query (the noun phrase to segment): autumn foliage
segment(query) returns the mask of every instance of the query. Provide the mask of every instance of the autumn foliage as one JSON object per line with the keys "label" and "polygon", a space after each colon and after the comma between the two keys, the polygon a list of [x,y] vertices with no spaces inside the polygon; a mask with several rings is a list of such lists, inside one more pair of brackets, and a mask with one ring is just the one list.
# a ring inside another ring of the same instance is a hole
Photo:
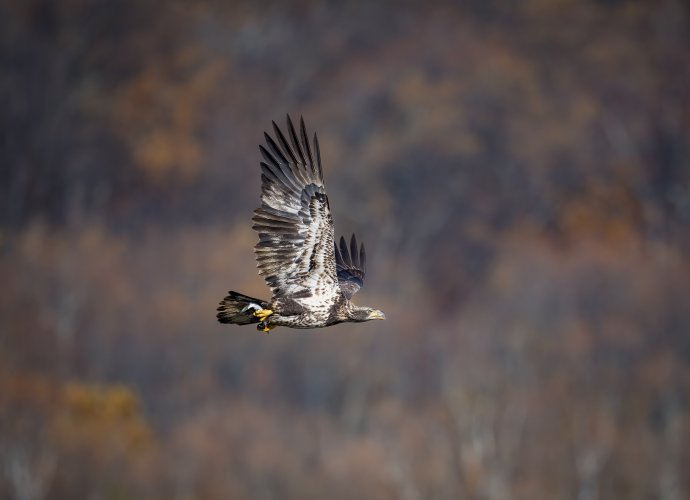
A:
{"label": "autumn foliage", "polygon": [[[690,36],[690,10],[684,1],[527,0],[520,2],[272,2],[89,0],[8,0],[0,5],[0,496],[22,500],[89,499],[556,499],[679,499],[690,497]],[[354,232],[368,247],[368,280],[354,301],[385,310],[387,321],[310,331],[276,330],[268,336],[215,322],[215,305],[230,288],[268,299],[267,289],[256,273],[250,220],[260,189],[258,145],[273,119],[281,124],[288,111],[318,132],[331,208],[339,235]]]}

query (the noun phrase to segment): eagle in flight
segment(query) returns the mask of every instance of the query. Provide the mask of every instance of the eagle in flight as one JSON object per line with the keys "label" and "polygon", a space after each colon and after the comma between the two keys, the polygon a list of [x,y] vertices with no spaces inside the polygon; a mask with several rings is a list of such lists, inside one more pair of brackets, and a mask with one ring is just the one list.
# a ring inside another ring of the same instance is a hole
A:
{"label": "eagle in flight", "polygon": [[325,189],[318,141],[315,133],[312,148],[302,118],[298,136],[289,115],[287,121],[288,139],[273,121],[275,139],[265,132],[266,145],[258,146],[264,160],[260,163],[262,172],[261,205],[254,213],[253,229],[258,232],[259,240],[255,247],[257,266],[272,292],[272,300],[266,301],[230,291],[217,308],[218,322],[240,325],[257,324],[257,330],[267,333],[277,326],[306,329],[324,327],[344,322],[360,322],[377,319],[385,319],[383,312],[367,307],[358,307],[351,302],[351,298],[363,285],[366,269],[366,256],[364,245],[359,246],[353,233],[349,246],[344,237],[335,245],[333,222]]}

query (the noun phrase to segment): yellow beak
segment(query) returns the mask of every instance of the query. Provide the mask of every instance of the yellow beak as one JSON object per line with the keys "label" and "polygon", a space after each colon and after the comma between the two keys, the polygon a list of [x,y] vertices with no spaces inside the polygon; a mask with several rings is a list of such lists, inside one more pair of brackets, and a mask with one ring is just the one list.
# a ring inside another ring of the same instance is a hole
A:
{"label": "yellow beak", "polygon": [[380,320],[384,320],[386,319],[385,315],[382,311],[378,310],[375,310],[370,313],[369,318],[371,320],[375,320],[373,319]]}

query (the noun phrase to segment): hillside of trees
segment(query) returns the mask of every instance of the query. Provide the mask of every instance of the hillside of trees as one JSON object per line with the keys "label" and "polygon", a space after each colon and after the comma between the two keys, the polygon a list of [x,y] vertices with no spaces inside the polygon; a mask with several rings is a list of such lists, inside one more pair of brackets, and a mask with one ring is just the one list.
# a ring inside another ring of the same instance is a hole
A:
{"label": "hillside of trees", "polygon": [[[680,0],[553,0],[441,2],[94,0],[4,0],[0,10],[0,498],[21,500],[104,499],[275,499],[680,500],[690,498],[690,76],[690,5]],[[368,248],[368,280],[354,302],[384,310],[388,320],[304,332],[280,328],[269,334],[216,323],[215,306],[229,289],[268,299],[268,289],[256,273],[250,217],[259,200],[259,146],[273,119],[282,126],[286,113],[304,117],[309,131],[318,133],[336,236],[355,232]]]}

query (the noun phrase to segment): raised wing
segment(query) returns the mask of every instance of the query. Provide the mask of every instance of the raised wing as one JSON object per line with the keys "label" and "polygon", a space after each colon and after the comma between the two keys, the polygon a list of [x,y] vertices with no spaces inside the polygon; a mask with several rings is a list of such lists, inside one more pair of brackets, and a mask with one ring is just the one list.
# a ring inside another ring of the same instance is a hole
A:
{"label": "raised wing", "polygon": [[366,270],[366,252],[363,244],[358,248],[355,235],[353,234],[350,241],[350,248],[348,249],[345,238],[341,236],[340,243],[340,248],[334,244],[335,252],[337,277],[341,291],[348,300],[363,286]]}
{"label": "raised wing", "polygon": [[315,159],[310,146],[303,119],[300,119],[300,133],[299,138],[289,116],[287,122],[289,142],[275,123],[273,124],[276,140],[265,133],[266,147],[260,145],[260,150],[265,161],[261,162],[262,176],[261,206],[255,211],[253,228],[259,233],[259,241],[255,247],[255,251],[259,272],[272,290],[273,298],[306,299],[310,297],[333,298],[339,291],[335,267],[333,223],[324,186],[319,147],[316,135],[313,140]]}

